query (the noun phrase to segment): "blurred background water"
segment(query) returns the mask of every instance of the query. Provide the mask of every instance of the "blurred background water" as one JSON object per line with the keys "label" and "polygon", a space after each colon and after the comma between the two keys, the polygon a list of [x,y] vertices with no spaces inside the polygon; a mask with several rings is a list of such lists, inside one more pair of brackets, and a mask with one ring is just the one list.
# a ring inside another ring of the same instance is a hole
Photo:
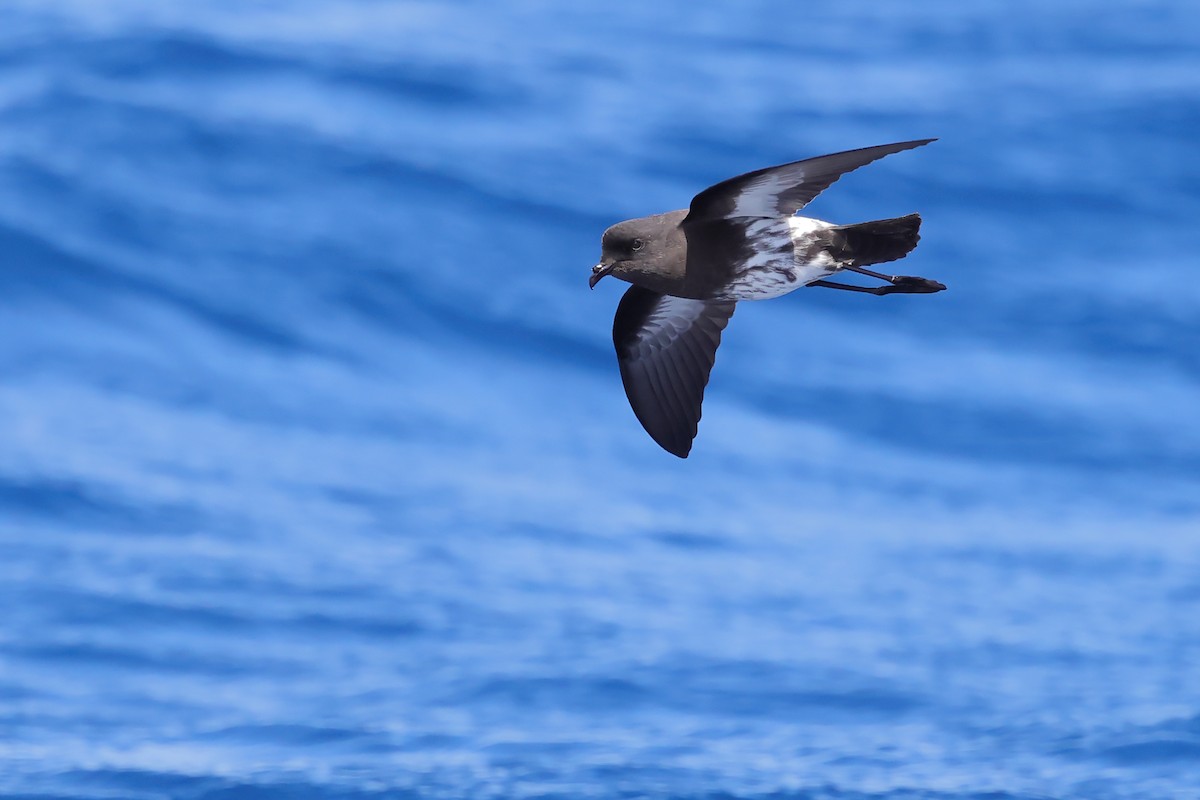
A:
{"label": "blurred background water", "polygon": [[[384,2],[373,0],[8,0],[0,21],[0,795],[35,798],[1191,798],[1200,796],[1200,301],[1195,242],[1200,216],[1200,5],[1191,2],[743,3],[715,9],[688,2]],[[608,334],[622,284],[585,285],[604,227],[621,219],[685,206],[697,190],[738,172],[836,150],[928,136],[942,140],[849,175],[811,207],[811,214],[844,223],[921,211],[924,240],[901,271],[947,282],[943,295],[876,298],[813,289],[739,309],[725,337],[691,460],[669,457],[641,431],[624,399]]]}

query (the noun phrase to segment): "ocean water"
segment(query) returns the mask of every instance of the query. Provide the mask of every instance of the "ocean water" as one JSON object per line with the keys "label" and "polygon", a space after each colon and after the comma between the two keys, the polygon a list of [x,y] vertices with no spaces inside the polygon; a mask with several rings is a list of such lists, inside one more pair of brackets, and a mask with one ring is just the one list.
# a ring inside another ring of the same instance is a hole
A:
{"label": "ocean water", "polygon": [[[8,798],[756,798],[857,800],[1200,797],[1200,293],[1195,246],[1200,216],[1200,4],[1179,2],[766,3],[428,2],[365,0],[11,0],[0,7],[0,796]],[[586,285],[604,227],[621,219],[685,206],[696,190],[741,171],[832,151],[929,135],[941,141],[847,175],[808,211],[842,223],[921,211],[923,240],[900,271],[943,280],[947,293],[879,298],[815,289],[739,307],[721,347],[693,457],[682,462],[656,448],[624,400],[609,336],[621,284]]]}

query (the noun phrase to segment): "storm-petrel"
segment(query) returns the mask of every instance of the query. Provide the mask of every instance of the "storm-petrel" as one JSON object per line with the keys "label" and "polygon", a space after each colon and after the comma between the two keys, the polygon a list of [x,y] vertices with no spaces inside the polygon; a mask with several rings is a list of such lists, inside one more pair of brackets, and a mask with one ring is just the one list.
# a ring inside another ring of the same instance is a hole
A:
{"label": "storm-petrel", "polygon": [[[933,138],[851,150],[757,170],[717,183],[696,195],[687,209],[625,221],[609,227],[602,236],[602,260],[591,270],[590,287],[609,274],[633,284],[622,297],[614,318],[613,337],[624,387],[635,415],[652,438],[668,452],[686,459],[696,435],[703,397],[721,337],[738,301],[774,298],[806,285],[883,295],[897,293],[933,293],[947,288],[941,283],[921,277],[884,275],[864,267],[901,259],[917,245],[921,220],[919,214],[842,226],[795,214],[842,175],[890,154],[929,144]],[[856,286],[824,280],[843,269],[886,281],[888,285],[873,287]]]}

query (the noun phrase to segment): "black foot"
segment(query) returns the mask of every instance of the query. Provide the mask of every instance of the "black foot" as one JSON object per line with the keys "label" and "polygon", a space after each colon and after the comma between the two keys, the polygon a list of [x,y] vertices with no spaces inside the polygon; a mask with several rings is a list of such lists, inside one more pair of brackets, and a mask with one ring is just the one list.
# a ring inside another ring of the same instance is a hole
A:
{"label": "black foot", "polygon": [[920,277],[910,276],[892,276],[890,280],[891,286],[879,287],[879,294],[904,293],[935,293],[947,289],[945,285],[937,281]]}

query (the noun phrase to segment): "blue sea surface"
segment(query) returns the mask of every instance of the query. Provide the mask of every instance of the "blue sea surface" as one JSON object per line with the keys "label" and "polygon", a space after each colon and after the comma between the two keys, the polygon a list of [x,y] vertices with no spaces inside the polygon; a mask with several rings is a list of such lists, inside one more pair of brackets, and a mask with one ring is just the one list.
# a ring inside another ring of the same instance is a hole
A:
{"label": "blue sea surface", "polygon": [[[743,3],[367,0],[11,0],[0,7],[0,798],[673,798],[807,800],[1200,798],[1200,5],[1189,0]],[[644,434],[625,401],[609,336],[621,282],[586,287],[603,228],[622,219],[683,207],[698,190],[739,172],[833,151],[932,135],[940,141],[849,174],[804,213],[843,223],[921,212],[923,241],[898,271],[944,281],[947,293],[883,298],[817,289],[738,307],[719,354],[692,458],[678,461]]]}

